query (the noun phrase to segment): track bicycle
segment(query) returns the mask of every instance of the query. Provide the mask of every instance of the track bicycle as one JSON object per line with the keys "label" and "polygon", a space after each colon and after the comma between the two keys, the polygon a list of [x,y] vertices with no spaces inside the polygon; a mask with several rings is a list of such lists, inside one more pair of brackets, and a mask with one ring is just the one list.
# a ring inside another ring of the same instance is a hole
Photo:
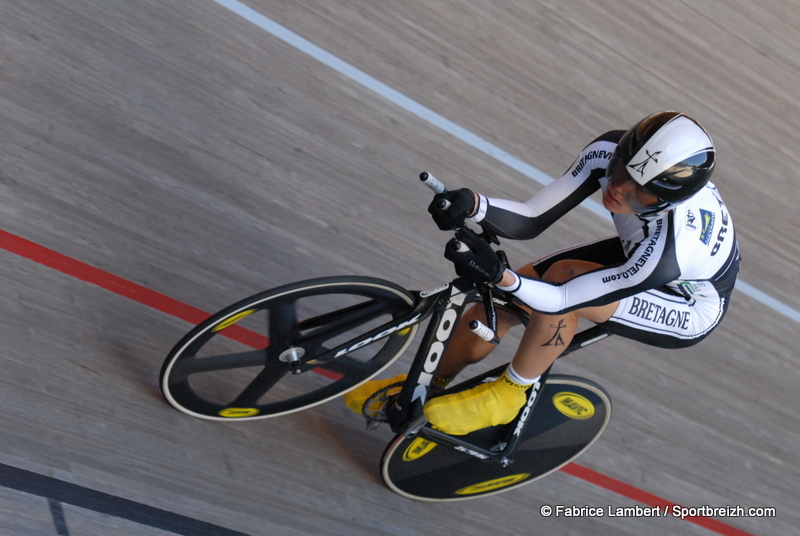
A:
{"label": "track bicycle", "polygon": [[[542,478],[575,459],[599,437],[612,415],[609,395],[598,383],[575,376],[545,373],[527,392],[527,402],[513,421],[460,436],[446,434],[427,423],[422,411],[426,399],[437,394],[430,384],[464,310],[471,305],[483,306],[486,322],[472,321],[469,328],[484,340],[496,342],[497,310],[509,312],[526,325],[530,316],[521,302],[491,286],[459,278],[435,288],[411,292],[390,281],[364,276],[335,276],[302,281],[267,290],[228,306],[191,329],[171,350],[160,371],[160,387],[169,404],[184,413],[201,419],[247,421],[284,415],[303,410],[338,397],[381,373],[407,350],[424,322],[428,323],[404,383],[386,387],[364,403],[364,414],[370,427],[386,422],[396,435],[386,447],[380,462],[382,479],[394,491],[412,499],[448,501],[481,497],[509,490]],[[576,335],[561,357],[610,336],[600,326],[592,326]],[[448,393],[470,388],[500,376],[506,364],[446,389]],[[427,172],[419,177],[435,191],[444,191],[444,186]],[[483,237],[498,244],[497,238],[484,233]]]}

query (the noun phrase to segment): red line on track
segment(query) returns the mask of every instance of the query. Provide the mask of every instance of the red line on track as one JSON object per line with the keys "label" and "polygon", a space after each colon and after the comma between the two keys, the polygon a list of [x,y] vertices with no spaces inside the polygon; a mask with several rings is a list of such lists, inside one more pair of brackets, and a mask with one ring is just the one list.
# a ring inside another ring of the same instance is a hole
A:
{"label": "red line on track", "polygon": [[[0,229],[0,247],[10,252],[145,305],[193,324],[197,324],[209,317],[208,313],[184,303],[112,274]],[[672,509],[676,504],[576,463],[571,463],[560,469],[565,473],[632,500],[640,504]],[[754,536],[754,535],[721,522],[714,518],[706,517],[687,517],[683,519],[692,523],[724,536]],[[256,347],[265,347],[267,339],[261,335],[236,326],[225,329],[225,334],[238,341]]]}
{"label": "red line on track", "polygon": [[[588,468],[575,463],[570,463],[562,468],[561,471],[635,501],[636,503],[660,508],[662,512],[667,511],[671,513],[678,504],[664,499]],[[721,522],[714,518],[709,517],[687,516],[682,519],[722,535],[727,536],[754,536],[754,535]]]}
{"label": "red line on track", "polygon": [[[95,285],[193,324],[201,322],[210,316],[209,313],[92,266],[0,229],[0,247],[18,255],[84,281]],[[263,348],[267,346],[268,338],[235,325],[225,329],[225,336],[256,348]]]}

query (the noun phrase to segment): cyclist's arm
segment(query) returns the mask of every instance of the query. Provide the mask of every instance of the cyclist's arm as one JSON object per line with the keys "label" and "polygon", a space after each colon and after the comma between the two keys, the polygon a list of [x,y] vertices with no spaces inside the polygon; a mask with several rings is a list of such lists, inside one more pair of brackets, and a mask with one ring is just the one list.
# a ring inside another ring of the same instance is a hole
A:
{"label": "cyclist's arm", "polygon": [[588,145],[580,154],[564,175],[545,187],[528,200],[523,202],[479,196],[477,211],[472,219],[486,229],[501,237],[512,239],[533,239],[556,221],[599,189],[599,179],[603,177],[609,160],[623,131],[612,131],[601,136]]}
{"label": "cyclist's arm", "polygon": [[536,311],[549,314],[564,313],[580,308],[605,305],[646,290],[662,287],[679,278],[681,273],[676,254],[673,228],[673,212],[649,222],[649,235],[634,249],[626,262],[615,266],[608,266],[581,275],[561,284],[554,284],[518,275],[507,269],[498,287],[512,293]]}

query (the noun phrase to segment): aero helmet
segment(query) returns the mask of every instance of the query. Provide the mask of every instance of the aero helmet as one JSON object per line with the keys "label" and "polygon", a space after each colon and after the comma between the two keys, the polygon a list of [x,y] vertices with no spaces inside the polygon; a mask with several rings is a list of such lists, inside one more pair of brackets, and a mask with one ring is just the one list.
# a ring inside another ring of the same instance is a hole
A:
{"label": "aero helmet", "polygon": [[629,129],[622,137],[612,157],[621,160],[632,179],[644,189],[655,195],[665,203],[679,203],[701,190],[709,180],[715,164],[716,151],[712,140],[704,128],[693,119],[684,114],[672,110],[654,114],[644,119]]}

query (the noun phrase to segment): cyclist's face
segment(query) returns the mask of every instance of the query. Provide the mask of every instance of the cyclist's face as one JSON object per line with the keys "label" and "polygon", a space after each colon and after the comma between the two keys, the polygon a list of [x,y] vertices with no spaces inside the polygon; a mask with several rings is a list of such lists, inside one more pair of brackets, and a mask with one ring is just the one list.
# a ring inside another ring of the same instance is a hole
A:
{"label": "cyclist's face", "polygon": [[620,159],[613,157],[608,167],[607,182],[603,189],[603,196],[602,200],[604,207],[612,213],[629,214],[648,212],[660,203],[659,198],[643,188],[631,178]]}

